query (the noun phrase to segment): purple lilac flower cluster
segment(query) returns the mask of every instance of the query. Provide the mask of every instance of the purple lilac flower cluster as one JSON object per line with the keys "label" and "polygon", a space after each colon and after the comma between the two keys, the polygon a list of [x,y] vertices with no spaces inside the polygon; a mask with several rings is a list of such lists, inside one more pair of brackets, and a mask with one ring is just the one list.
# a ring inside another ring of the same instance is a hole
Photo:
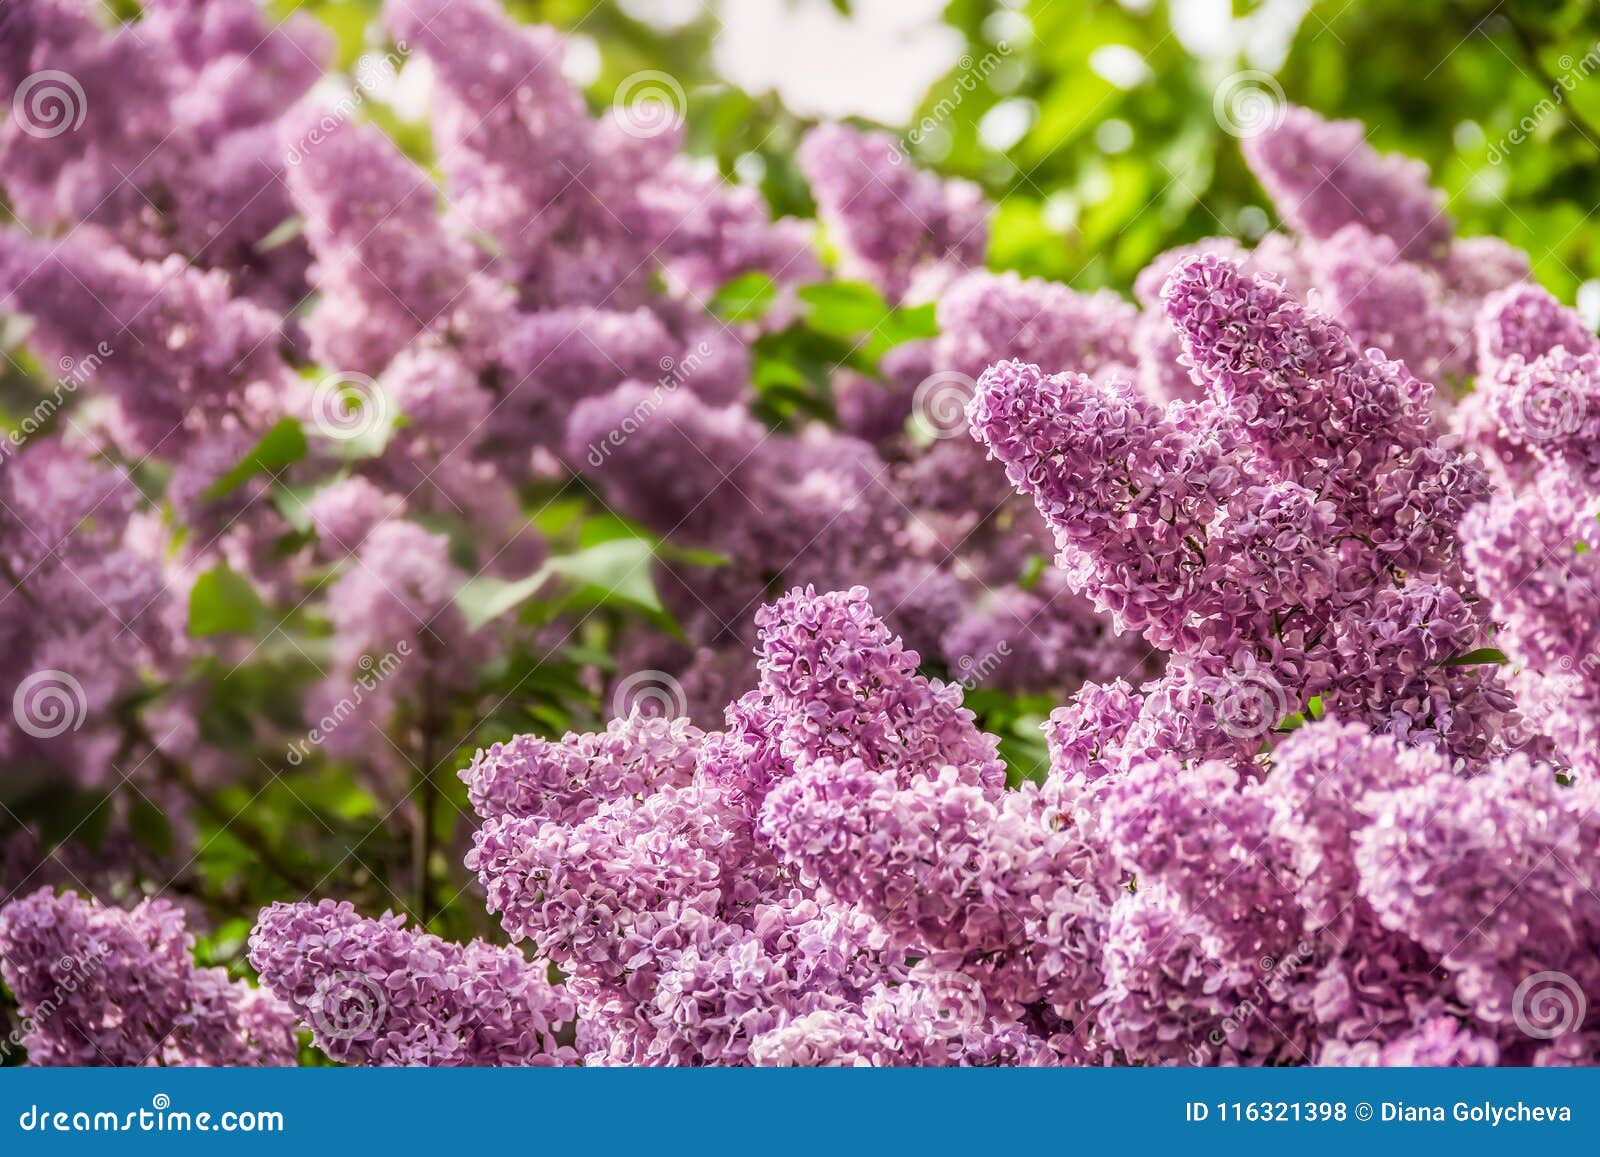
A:
{"label": "purple lilac flower cluster", "polygon": [[27,1029],[23,1042],[32,1064],[107,1066],[180,1065],[185,1066],[294,1065],[298,1048],[291,1009],[269,993],[229,977],[223,968],[198,968],[191,959],[194,942],[182,911],[163,899],[145,900],[128,911],[44,889],[0,908],[0,975],[15,995]]}
{"label": "purple lilac flower cluster", "polygon": [[[27,0],[9,32],[4,78],[15,84],[45,65],[70,72],[86,89],[87,130],[39,138],[8,124],[1,172],[18,227],[0,230],[0,290],[40,357],[63,364],[101,350],[74,422],[90,453],[167,470],[164,498],[184,526],[166,597],[181,603],[194,577],[224,565],[278,603],[326,614],[338,641],[308,719],[345,695],[368,661],[421,630],[441,657],[463,644],[441,600],[384,599],[409,608],[382,633],[345,608],[384,580],[392,543],[422,539],[422,531],[379,532],[383,523],[459,522],[452,559],[430,546],[412,563],[446,602],[468,575],[518,579],[542,563],[547,549],[517,501],[529,486],[580,474],[589,493],[653,531],[729,559],[725,567],[655,562],[661,594],[687,631],[678,645],[643,631],[623,649],[697,687],[696,716],[708,723],[749,668],[750,615],[777,583],[871,584],[897,624],[952,670],[969,670],[1003,643],[1012,656],[994,678],[1017,689],[1069,691],[1088,675],[1126,675],[1149,661],[1142,647],[1121,646],[1089,607],[1052,578],[1023,590],[1017,581],[1045,536],[975,456],[941,441],[923,453],[900,437],[909,409],[892,410],[890,447],[818,424],[776,434],[751,416],[750,342],[794,314],[793,287],[825,278],[806,221],[772,220],[756,191],[724,180],[683,154],[681,125],[640,133],[621,108],[596,119],[560,70],[564,45],[551,29],[516,26],[493,0],[395,0],[384,12],[391,51],[356,70],[357,99],[375,74],[425,60],[434,86],[429,118],[442,187],[375,126],[313,88],[331,53],[326,36],[307,20],[273,25],[249,2],[151,4],[136,24],[108,28],[80,0]],[[874,281],[893,299],[958,277],[935,362],[908,346],[887,362],[889,404],[944,363],[972,377],[1009,342],[1004,320],[1051,304],[1036,341],[1066,358],[1078,317],[1113,304],[1059,287],[998,281],[980,272],[989,208],[975,187],[916,171],[886,137],[825,125],[800,150],[827,225],[848,257],[841,273]],[[717,286],[752,270],[769,275],[783,296],[760,325],[724,325],[704,308]],[[276,476],[231,474],[282,420],[298,420],[311,439],[306,459]],[[949,499],[980,478],[997,514],[976,519]],[[414,689],[396,684],[366,714],[383,726]],[[460,675],[417,662],[406,677],[459,689]],[[112,97],[130,77],[146,77],[137,102]],[[875,205],[898,213],[889,230]]]}
{"label": "purple lilac flower cluster", "polygon": [[[468,858],[507,934],[542,963],[511,958],[504,995],[537,1003],[514,1043],[500,1003],[483,1007],[466,956],[506,950],[448,946],[328,903],[268,910],[253,936],[253,958],[269,988],[293,1004],[335,1056],[383,1063],[796,1064],[1317,1063],[1590,1063],[1600,1036],[1586,1019],[1531,1033],[1524,980],[1558,970],[1590,992],[1600,918],[1584,848],[1599,834],[1591,782],[1569,788],[1521,754],[1492,759],[1463,777],[1446,752],[1329,719],[1303,727],[1265,756],[1182,760],[1139,739],[1140,701],[1125,685],[1087,690],[1052,723],[1053,764],[1045,783],[1008,791],[992,740],[976,728],[958,687],[925,678],[858,589],[829,594],[797,589],[760,612],[759,684],[729,707],[722,731],[633,714],[596,735],[520,739],[483,752],[463,774],[482,823]],[[363,1023],[352,1044],[321,1026],[320,986],[332,974],[384,1004],[381,1030]],[[576,1055],[550,1045],[552,1025],[576,1015]],[[549,989],[543,961],[563,977]]]}

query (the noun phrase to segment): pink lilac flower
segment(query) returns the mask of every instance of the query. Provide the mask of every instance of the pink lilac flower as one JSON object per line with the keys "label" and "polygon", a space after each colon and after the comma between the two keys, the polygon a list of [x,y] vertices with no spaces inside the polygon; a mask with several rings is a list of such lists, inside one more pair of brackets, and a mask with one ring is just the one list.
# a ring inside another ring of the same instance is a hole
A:
{"label": "pink lilac flower", "polygon": [[1319,294],[1318,306],[1339,320],[1359,348],[1380,347],[1389,357],[1402,362],[1421,380],[1439,384],[1460,380],[1471,372],[1473,348],[1468,319],[1452,308],[1439,277],[1425,266],[1404,261],[1394,240],[1353,223],[1311,247],[1310,260]]}
{"label": "pink lilac flower", "polygon": [[187,603],[173,588],[164,565],[166,535],[137,511],[138,495],[127,473],[55,438],[41,437],[27,444],[0,468],[0,573],[8,580],[0,601],[0,637],[5,643],[0,669],[0,690],[14,709],[0,716],[0,751],[17,768],[37,762],[73,782],[94,783],[113,775],[123,730],[114,712],[120,701],[178,668],[185,652],[183,615]]}
{"label": "pink lilac flower", "polygon": [[1558,785],[1548,770],[1518,757],[1472,779],[1438,779],[1422,787],[1374,793],[1363,802],[1374,819],[1357,837],[1356,862],[1363,889],[1386,926],[1404,929],[1428,949],[1439,954],[1460,995],[1482,1024],[1516,1032],[1515,1017],[1529,1014],[1516,992],[1527,978],[1552,971],[1564,972],[1581,991],[1593,991],[1598,978],[1591,950],[1600,912],[1582,848],[1593,838],[1592,794]]}
{"label": "pink lilac flower", "polygon": [[987,242],[988,207],[978,189],[965,181],[945,181],[914,169],[894,141],[885,134],[860,132],[835,123],[814,128],[800,144],[800,164],[818,203],[819,215],[842,250],[845,275],[873,283],[892,300],[899,300],[910,288],[915,275],[930,266],[948,264],[958,269],[981,266]]}
{"label": "pink lilac flower", "polygon": [[1111,291],[1082,294],[1059,284],[1038,279],[1023,279],[1013,273],[993,274],[978,270],[961,276],[946,289],[936,304],[940,335],[934,342],[934,360],[940,370],[954,370],[976,379],[991,363],[1010,358],[1034,364],[1049,372],[1072,370],[1092,374],[1108,366],[1131,366],[1135,360],[1129,341],[1137,315],[1136,308]]}
{"label": "pink lilac flower", "polygon": [[1522,493],[1501,494],[1469,513],[1463,527],[1467,560],[1478,586],[1490,604],[1497,627],[1496,641],[1517,666],[1519,696],[1572,763],[1586,767],[1600,754],[1600,669],[1594,658],[1600,645],[1596,633],[1600,610],[1600,496],[1557,474],[1548,472]]}
{"label": "pink lilac flower", "polygon": [[1563,306],[1539,285],[1523,284],[1504,289],[1485,298],[1476,317],[1475,326],[1479,372],[1491,379],[1498,376],[1502,366],[1515,355],[1530,363],[1559,347],[1576,356],[1600,351],[1600,342],[1574,309]]}
{"label": "pink lilac flower", "polygon": [[1352,221],[1393,240],[1400,252],[1412,260],[1439,255],[1449,240],[1453,224],[1442,208],[1442,195],[1429,186],[1427,168],[1419,162],[1393,154],[1380,154],[1366,141],[1366,127],[1356,120],[1328,121],[1308,109],[1290,106],[1282,109],[1282,119],[1263,132],[1241,142],[1242,152],[1286,219],[1299,232],[1317,240],[1330,237]]}
{"label": "pink lilac flower", "polygon": [[325,727],[324,741],[339,752],[371,750],[373,727],[384,728],[402,703],[425,699],[424,711],[437,709],[439,697],[471,686],[476,665],[492,654],[493,645],[486,634],[472,631],[454,599],[466,576],[451,560],[445,536],[430,533],[414,522],[400,519],[382,522],[369,533],[327,593],[326,612],[334,628],[329,672],[312,693],[307,717],[338,719],[337,729]]}
{"label": "pink lilac flower", "polygon": [[558,1040],[575,1016],[572,998],[561,986],[551,984],[545,966],[529,962],[514,950],[477,941],[461,945],[404,927],[404,917],[387,914],[374,920],[361,917],[350,904],[325,900],[318,903],[275,904],[262,912],[250,939],[250,957],[265,986],[281,998],[312,1031],[313,1042],[336,1060],[373,1065],[453,1066],[560,1065],[576,1059],[572,1049]]}
{"label": "pink lilac flower", "polygon": [[262,429],[280,414],[287,370],[277,354],[282,320],[264,308],[234,296],[226,274],[196,269],[177,256],[158,262],[140,261],[91,228],[81,228],[60,242],[32,241],[13,231],[0,232],[0,289],[9,308],[30,317],[35,325],[29,339],[50,362],[69,367],[94,358],[93,380],[119,403],[113,432],[126,452],[175,458],[203,433],[244,427]]}
{"label": "pink lilac flower", "polygon": [[689,786],[702,733],[685,721],[637,713],[613,720],[603,733],[569,734],[560,743],[524,735],[479,752],[462,774],[473,809],[486,820],[508,817],[530,817],[570,824],[594,814],[605,802],[628,797],[641,797],[668,786]]}
{"label": "pink lilac flower", "polygon": [[[132,26],[102,29],[87,6],[70,0],[21,0],[9,7],[4,49],[0,49],[0,86],[17,110],[0,125],[0,170],[5,173],[8,198],[23,218],[42,227],[94,218],[105,223],[133,212],[142,204],[138,184],[149,177],[150,160],[172,127],[168,102],[178,78],[171,62],[163,60]],[[61,74],[73,79],[71,87],[60,80]]]}
{"label": "pink lilac flower", "polygon": [[309,104],[280,123],[280,141],[294,160],[285,176],[296,206],[305,219],[305,233],[315,261],[311,273],[322,295],[305,323],[314,357],[333,371],[376,374],[418,334],[427,331],[468,333],[495,324],[493,293],[472,276],[484,262],[466,242],[446,232],[437,213],[438,194],[430,179],[373,126],[330,117]]}
{"label": "pink lilac flower", "polygon": [[1468,399],[1475,404],[1460,421],[1461,430],[1493,461],[1508,490],[1529,486],[1543,467],[1552,467],[1589,487],[1600,483],[1600,452],[1595,445],[1600,426],[1600,347],[1576,355],[1560,345],[1529,361],[1516,354],[1501,365],[1494,379],[1480,379],[1479,391]]}
{"label": "pink lilac flower", "polygon": [[164,900],[146,900],[130,910],[103,906],[68,892],[58,896],[47,888],[0,907],[0,971],[31,1028],[24,1042],[31,1065],[293,1065],[298,1051],[289,1008],[270,995],[228,978],[222,969],[197,968],[191,957],[194,942],[181,911]]}

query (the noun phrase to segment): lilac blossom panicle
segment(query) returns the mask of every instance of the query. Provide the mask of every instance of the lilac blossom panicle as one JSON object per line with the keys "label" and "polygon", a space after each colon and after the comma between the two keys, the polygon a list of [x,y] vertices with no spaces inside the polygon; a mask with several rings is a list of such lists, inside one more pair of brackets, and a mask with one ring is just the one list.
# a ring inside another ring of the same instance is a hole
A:
{"label": "lilac blossom panicle", "polygon": [[1526,285],[1494,293],[1484,300],[1475,322],[1480,372],[1477,387],[1455,410],[1454,426],[1467,442],[1480,453],[1504,489],[1527,488],[1545,466],[1556,466],[1591,483],[1600,477],[1600,457],[1593,449],[1600,407],[1600,342],[1577,314],[1537,286]]}
{"label": "lilac blossom panicle", "polygon": [[1359,349],[1380,348],[1424,381],[1442,384],[1464,379],[1472,370],[1473,346],[1469,318],[1454,308],[1438,275],[1423,265],[1405,261],[1393,239],[1352,223],[1312,247],[1310,259],[1322,309],[1340,320]]}
{"label": "lilac blossom panicle", "polygon": [[527,962],[516,950],[475,941],[461,946],[403,926],[405,918],[390,914],[374,919],[362,918],[350,904],[325,900],[318,903],[277,904],[263,911],[250,939],[250,959],[266,987],[282,999],[312,1031],[313,1042],[338,1061],[395,1066],[461,1066],[554,1065],[570,1062],[575,1054],[558,1039],[574,1018],[572,997],[561,987],[551,984],[544,966]]}
{"label": "lilac blossom panicle", "polygon": [[[35,136],[17,114],[0,123],[0,170],[15,226],[0,231],[0,297],[39,364],[92,365],[65,415],[0,461],[0,698],[46,687],[40,714],[0,717],[0,754],[19,779],[99,789],[136,761],[165,774],[140,785],[192,835],[173,777],[240,774],[201,738],[197,673],[248,658],[254,637],[188,637],[187,593],[220,564],[327,636],[305,704],[329,756],[388,772],[399,740],[468,708],[487,677],[575,624],[471,621],[457,601],[469,579],[536,574],[549,548],[524,515],[533,494],[576,491],[665,541],[649,575],[682,635],[636,620],[606,638],[618,671],[665,670],[681,682],[692,719],[629,712],[590,732],[515,736],[482,749],[459,774],[478,823],[464,862],[509,944],[452,941],[332,899],[270,905],[249,940],[260,989],[196,962],[183,910],[156,898],[125,909],[43,889],[0,906],[0,972],[21,1009],[32,1064],[294,1064],[297,1024],[334,1061],[384,1065],[1585,1064],[1600,1058],[1600,997],[1549,1035],[1528,1031],[1528,980],[1552,973],[1600,994],[1595,769],[1600,762],[1600,344],[1578,314],[1530,282],[1527,257],[1497,238],[1458,238],[1422,165],[1372,149],[1361,126],[1297,108],[1242,146],[1287,231],[1199,241],[1151,258],[1127,298],[984,269],[991,207],[976,186],[914,167],[890,136],[826,123],[805,135],[798,157],[839,268],[824,268],[810,221],[774,219],[761,193],[689,154],[677,119],[641,134],[623,107],[596,118],[563,71],[560,33],[520,23],[493,0],[387,0],[383,30],[433,80],[429,125],[440,185],[372,121],[326,103],[332,39],[308,18],[275,22],[249,0],[148,0],[135,22],[110,23],[76,0],[17,0],[7,6],[0,84],[64,69],[88,96],[81,127]],[[939,330],[831,383],[839,419],[768,422],[755,382],[760,342],[801,316],[799,287],[834,276],[865,280],[896,306],[932,306]],[[37,832],[0,846],[5,880],[79,875],[119,897],[152,854],[115,826],[93,856],[67,846],[42,867]],[[977,689],[1048,695],[1047,766],[1022,779],[973,709]],[[396,411],[375,445],[343,446],[319,421],[328,383],[350,380]],[[725,326],[704,303],[751,271],[774,283],[766,316]],[[287,418],[309,435],[295,462],[255,471],[253,448]],[[611,670],[585,660],[584,685],[604,697]]]}
{"label": "lilac blossom panicle", "polygon": [[176,458],[203,435],[240,427],[261,430],[281,414],[288,370],[277,356],[282,321],[268,309],[234,295],[225,273],[196,269],[177,256],[143,262],[87,227],[58,242],[34,241],[15,231],[0,231],[0,289],[11,308],[33,320],[32,342],[54,362],[105,352],[96,377],[119,407],[111,430],[119,446],[128,453]]}
{"label": "lilac blossom panicle", "polygon": [[[985,743],[957,729],[932,745],[904,733],[892,703],[920,685],[860,593],[795,592],[763,613],[760,688],[729,709],[729,731],[711,734],[635,717],[599,736],[519,741],[482,755],[466,775],[485,823],[471,859],[512,936],[529,939],[569,975],[584,1053],[595,1063],[930,1064],[1114,1059],[1137,1063],[1395,1062],[1407,1056],[1465,1063],[1574,1056],[1582,1035],[1542,1051],[1507,1017],[1507,992],[1527,969],[1573,968],[1595,933],[1589,923],[1563,924],[1562,905],[1539,900],[1551,928],[1528,948],[1456,949],[1448,928],[1482,921],[1485,906],[1463,898],[1450,918],[1383,865],[1418,863],[1440,880],[1485,878],[1477,857],[1505,856],[1470,809],[1503,799],[1507,824],[1547,831],[1564,864],[1543,870],[1541,888],[1568,897],[1583,881],[1568,876],[1585,803],[1520,756],[1494,762],[1478,781],[1460,779],[1446,754],[1330,721],[1308,725],[1277,747],[1264,777],[1250,762],[1181,762],[1138,745],[1139,695],[1125,685],[1087,691],[1052,724],[1052,769],[1045,789],[1006,790],[983,772]],[[1411,799],[1462,796],[1464,839],[1395,855],[1393,814]],[[803,967],[788,952],[825,926],[837,937],[827,970]],[[737,982],[706,954],[728,952],[745,964]],[[1440,1027],[1450,1017],[1474,1017],[1458,1039]],[[769,907],[783,895],[812,897],[797,909]],[[1507,936],[1527,910],[1519,905],[1507,914]]]}
{"label": "lilac blossom panicle", "polygon": [[936,304],[940,335],[933,343],[936,366],[977,378],[990,364],[1008,357],[1035,364],[1051,372],[1070,369],[1092,374],[1111,366],[1132,366],[1135,358],[1128,342],[1137,314],[1135,308],[1110,290],[1085,295],[1055,282],[977,271],[962,275],[945,290]]}
{"label": "lilac blossom panicle", "polygon": [[469,244],[445,231],[437,213],[438,193],[430,179],[374,127],[343,119],[328,129],[314,104],[285,119],[279,132],[285,148],[297,151],[298,161],[287,173],[288,186],[302,215],[314,260],[312,272],[322,295],[305,323],[314,357],[335,371],[376,374],[418,333],[432,329],[470,333],[475,326],[494,325],[493,298],[473,277],[477,265]]}
{"label": "lilac blossom panicle", "polygon": [[819,215],[842,249],[847,274],[870,282],[896,302],[907,293],[917,274],[939,265],[958,270],[980,266],[987,243],[989,208],[976,186],[957,180],[946,181],[914,169],[895,141],[885,134],[861,132],[839,124],[826,124],[812,130],[801,143],[799,161],[818,203]]}
{"label": "lilac blossom panicle", "polygon": [[467,228],[496,239],[513,268],[532,270],[545,247],[568,225],[569,204],[561,195],[582,178],[591,160],[589,122],[581,97],[561,75],[563,42],[548,26],[520,27],[510,22],[498,5],[484,0],[390,0],[384,16],[395,37],[429,59],[440,76],[434,124],[453,208]]}
{"label": "lilac blossom panicle", "polygon": [[[272,24],[250,0],[152,0],[137,22],[106,26],[94,6],[72,0],[19,0],[10,7],[6,52],[0,56],[0,81],[9,93],[34,75],[24,118],[9,118],[0,129],[0,161],[10,201],[37,232],[80,223],[102,227],[138,256],[157,260],[177,253],[206,268],[228,269],[243,291],[286,309],[305,273],[304,246],[294,241],[263,252],[256,246],[295,212],[282,183],[286,162],[276,146],[275,120],[316,82],[331,54],[332,37],[305,14]],[[59,72],[71,76],[76,90],[49,82]]]}
{"label": "lilac blossom panicle", "polygon": [[[430,533],[414,521],[399,519],[380,522],[364,539],[328,592],[327,613],[334,629],[330,671],[311,694],[311,715],[322,716],[325,705],[346,723],[327,737],[337,750],[364,751],[374,739],[368,724],[383,727],[400,705],[472,685],[475,667],[492,653],[494,643],[485,633],[472,631],[454,599],[466,576],[449,558],[446,537]],[[383,664],[386,655],[403,656],[374,688],[358,700],[359,719],[351,725],[347,700],[353,683]],[[424,706],[435,710],[437,701]]]}
{"label": "lilac blossom panicle", "polygon": [[289,1008],[270,995],[228,978],[221,968],[197,968],[191,959],[194,937],[186,931],[183,913],[165,900],[146,900],[130,910],[102,906],[69,893],[56,896],[48,887],[0,908],[0,971],[31,1028],[24,1042],[32,1065],[176,1065],[187,1066],[294,1065],[298,1051]]}
{"label": "lilac blossom panicle", "polygon": [[1575,356],[1600,351],[1600,342],[1574,309],[1562,305],[1543,288],[1523,283],[1486,296],[1475,320],[1475,338],[1480,372],[1493,379],[1514,354],[1530,363],[1560,346]]}
{"label": "lilac blossom panicle", "polygon": [[586,818],[608,801],[645,795],[668,785],[687,786],[692,780],[701,733],[687,722],[637,714],[613,720],[603,733],[569,734],[559,743],[524,734],[480,752],[462,773],[474,811],[486,820],[512,816],[534,817],[568,824]]}
{"label": "lilac blossom panicle", "polygon": [[1429,186],[1426,166],[1409,158],[1377,152],[1366,140],[1366,127],[1357,120],[1328,121],[1309,110],[1292,106],[1284,108],[1281,122],[1241,142],[1242,152],[1284,216],[1300,233],[1315,239],[1329,238],[1352,221],[1391,239],[1403,255],[1413,259],[1439,255],[1449,240],[1452,224],[1443,210],[1443,196]]}
{"label": "lilac blossom panicle", "polygon": [[[124,738],[111,710],[120,699],[179,669],[188,649],[182,614],[186,603],[163,564],[168,537],[157,523],[137,509],[138,493],[126,472],[57,437],[32,440],[0,467],[0,570],[8,584],[0,599],[0,638],[5,645],[0,667],[0,687],[12,709],[0,716],[0,752],[17,771],[38,762],[78,784],[115,782],[117,755]],[[160,737],[169,747],[181,748],[190,736],[174,732]]]}
{"label": "lilac blossom panicle", "polygon": [[1496,641],[1518,668],[1514,679],[1520,703],[1555,742],[1563,760],[1587,776],[1600,762],[1600,612],[1600,491],[1548,470],[1532,486],[1519,493],[1500,494],[1469,513],[1463,527],[1467,560],[1498,626]]}
{"label": "lilac blossom panicle", "polygon": [[[1491,753],[1513,702],[1494,674],[1440,665],[1480,645],[1484,629],[1462,591],[1457,525],[1489,487],[1475,461],[1439,442],[1431,416],[1432,390],[1395,361],[1359,351],[1341,325],[1299,303],[1272,277],[1252,277],[1228,259],[1206,253],[1178,264],[1163,291],[1166,311],[1205,399],[1157,404],[1146,399],[1126,378],[1044,373],[1020,362],[1002,362],[988,369],[968,410],[973,430],[1052,527],[1068,581],[1113,615],[1119,630],[1141,630],[1153,646],[1176,653],[1173,665],[1146,703],[1146,737],[1194,754],[1223,754],[1235,737],[1239,753],[1312,695],[1394,733],[1442,742],[1466,760]],[[1194,732],[1194,719],[1217,725]]]}
{"label": "lilac blossom panicle", "polygon": [[0,126],[0,170],[5,172],[8,197],[24,218],[40,225],[120,215],[140,202],[136,183],[170,126],[169,102],[176,78],[130,25],[104,30],[87,6],[70,0],[23,0],[9,5],[5,44],[0,50],[0,86],[11,95],[31,76],[50,69],[73,77],[77,92],[35,84],[26,95],[18,116],[8,115]]}

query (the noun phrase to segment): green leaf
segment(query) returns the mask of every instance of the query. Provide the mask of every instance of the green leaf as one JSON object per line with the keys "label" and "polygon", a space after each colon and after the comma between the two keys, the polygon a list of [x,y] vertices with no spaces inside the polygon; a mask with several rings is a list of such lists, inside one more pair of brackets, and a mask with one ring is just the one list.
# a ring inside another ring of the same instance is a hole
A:
{"label": "green leaf", "polygon": [[730,324],[754,321],[764,316],[775,298],[776,290],[771,278],[761,271],[752,271],[738,277],[720,287],[715,293],[708,304],[710,311]]}
{"label": "green leaf", "polygon": [[159,807],[141,794],[134,801],[129,809],[128,820],[130,832],[141,845],[162,856],[171,856],[174,846],[173,832],[169,820]]}
{"label": "green leaf", "polygon": [[1445,661],[1442,665],[1448,666],[1502,665],[1508,662],[1508,657],[1497,648],[1486,647],[1477,649],[1457,657]]}
{"label": "green leaf", "polygon": [[584,522],[578,533],[577,545],[584,549],[623,539],[648,541],[656,557],[678,561],[691,565],[712,567],[729,565],[731,561],[727,556],[713,551],[682,546],[658,538],[630,519],[609,512],[592,516]]}
{"label": "green leaf", "polygon": [[224,496],[255,475],[262,473],[275,473],[304,458],[307,451],[307,442],[301,425],[295,418],[284,418],[267,431],[241,461],[216,480],[203,494],[206,499],[211,500]]}
{"label": "green leaf", "polygon": [[1017,581],[1020,588],[1029,591],[1033,590],[1050,564],[1050,560],[1043,555],[1035,554],[1029,556]]}
{"label": "green leaf", "polygon": [[321,484],[298,486],[275,483],[271,488],[271,496],[274,507],[297,533],[309,534],[314,526],[308,503],[321,488]]}
{"label": "green leaf", "polygon": [[752,373],[752,382],[758,391],[785,389],[804,391],[808,384],[808,378],[788,361],[776,356],[766,356],[758,347],[757,356]]}
{"label": "green leaf", "polygon": [[551,573],[547,564],[521,580],[504,580],[489,576],[477,576],[466,581],[456,593],[455,602],[464,615],[469,629],[474,631],[514,609],[537,593],[551,581]]}
{"label": "green leaf", "polygon": [[594,514],[584,520],[578,530],[576,544],[581,550],[621,539],[657,541],[637,523],[616,513],[608,511]]}
{"label": "green leaf", "polygon": [[[83,790],[57,785],[49,785],[25,798],[21,807],[42,840],[52,847],[69,840],[97,849],[103,840],[114,811],[110,793],[102,790]],[[14,800],[9,806],[17,806]]]}
{"label": "green leaf", "polygon": [[810,326],[817,331],[835,336],[850,337],[870,331],[886,318],[892,309],[875,288],[863,282],[836,281],[805,286],[798,290],[798,296],[809,308],[807,319]]}
{"label": "green leaf", "polygon": [[303,234],[305,223],[304,217],[296,215],[288,218],[275,227],[255,244],[255,251],[260,254],[266,254],[284,245]]}
{"label": "green leaf", "polygon": [[893,310],[879,329],[880,336],[889,346],[898,345],[908,341],[934,337],[939,333],[936,317],[936,307],[933,302],[916,307]]}
{"label": "green leaf", "polygon": [[229,633],[254,633],[263,617],[264,605],[248,581],[224,565],[220,565],[200,576],[191,592],[189,605],[188,634],[196,638]]}
{"label": "green leaf", "polygon": [[668,542],[661,542],[657,547],[656,552],[659,557],[684,563],[688,565],[706,567],[722,567],[731,565],[732,560],[729,556],[710,550],[680,547]]}
{"label": "green leaf", "polygon": [[841,281],[804,286],[797,294],[807,306],[806,325],[814,332],[846,341],[861,350],[869,363],[874,363],[888,350],[907,341],[935,336],[938,332],[935,307],[932,303],[905,309],[897,309],[889,305],[875,288],[864,283]]}
{"label": "green leaf", "polygon": [[533,573],[520,580],[507,581],[484,576],[468,580],[457,593],[455,600],[473,630],[511,611],[541,591],[553,578],[564,579],[572,599],[598,606],[624,604],[658,615],[666,613],[654,586],[650,568],[656,549],[655,543],[643,538],[615,538],[551,559]]}
{"label": "green leaf", "polygon": [[665,609],[654,588],[650,565],[654,555],[653,543],[642,539],[617,539],[568,555],[550,559],[546,565],[552,572],[578,584],[580,594],[596,597],[601,604],[616,601],[632,604],[651,612],[664,613]]}

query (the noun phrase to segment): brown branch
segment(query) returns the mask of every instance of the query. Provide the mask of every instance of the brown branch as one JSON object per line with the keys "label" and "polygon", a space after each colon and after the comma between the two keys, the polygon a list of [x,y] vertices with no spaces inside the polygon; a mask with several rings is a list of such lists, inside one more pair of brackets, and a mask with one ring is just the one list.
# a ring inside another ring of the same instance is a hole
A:
{"label": "brown branch", "polygon": [[315,891],[317,884],[282,858],[266,836],[241,814],[231,816],[195,779],[189,768],[159,747],[142,722],[131,710],[123,719],[127,735],[132,742],[147,748],[162,780],[176,787],[191,803],[255,856],[261,864],[306,896]]}
{"label": "brown branch", "polygon": [[437,653],[437,640],[425,623],[417,635],[423,666],[420,691],[421,707],[419,722],[419,765],[414,794],[417,817],[413,833],[413,865],[415,900],[419,922],[425,929],[436,913],[431,876],[431,863],[434,854],[439,807],[439,788],[433,777],[438,758],[437,745],[443,729],[434,670]]}

